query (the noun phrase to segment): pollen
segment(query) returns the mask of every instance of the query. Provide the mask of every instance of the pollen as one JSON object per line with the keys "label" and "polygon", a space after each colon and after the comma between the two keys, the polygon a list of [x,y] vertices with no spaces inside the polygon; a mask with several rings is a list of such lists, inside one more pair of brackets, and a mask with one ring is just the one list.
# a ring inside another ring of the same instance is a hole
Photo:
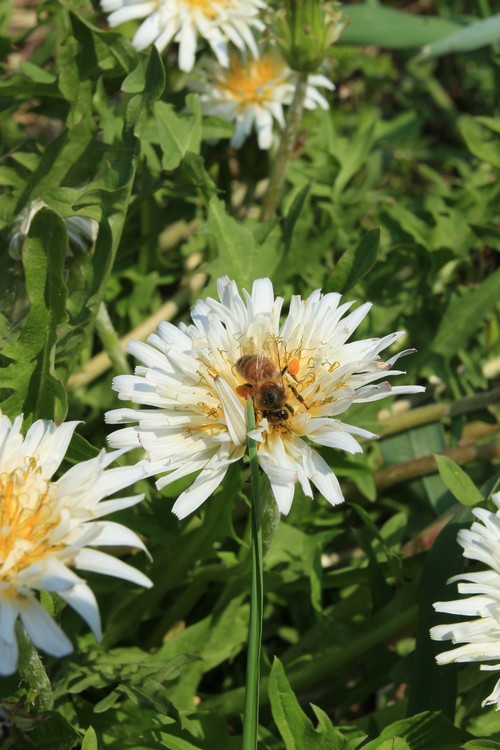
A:
{"label": "pollen", "polygon": [[214,2],[214,0],[184,0],[183,4],[187,8],[190,13],[195,13],[198,11],[209,18],[216,18],[220,13],[221,9],[228,10],[232,9],[235,5],[234,0],[218,0],[218,2]]}
{"label": "pollen", "polygon": [[59,547],[52,542],[54,530],[60,521],[59,513],[55,511],[49,492],[50,483],[43,479],[35,459],[31,457],[26,466],[0,475],[0,582],[7,582],[22,570],[42,559]]}

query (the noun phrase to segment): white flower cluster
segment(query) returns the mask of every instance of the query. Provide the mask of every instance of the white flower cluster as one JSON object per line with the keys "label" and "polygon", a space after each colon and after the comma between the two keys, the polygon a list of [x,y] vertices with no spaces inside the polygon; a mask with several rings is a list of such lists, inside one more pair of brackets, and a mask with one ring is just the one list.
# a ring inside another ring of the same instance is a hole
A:
{"label": "white flower cluster", "polygon": [[[131,41],[139,51],[154,43],[161,52],[173,41],[179,44],[178,63],[181,70],[190,72],[195,64],[198,38],[206,39],[218,62],[208,63],[199,77],[189,81],[190,89],[201,92],[201,102],[204,113],[235,122],[235,131],[230,144],[235,148],[240,148],[255,126],[260,149],[269,149],[273,142],[273,126],[275,122],[282,129],[285,124],[283,108],[291,104],[298,77],[284,62],[275,50],[267,50],[261,55],[253,32],[262,32],[265,26],[258,16],[269,7],[263,0],[101,0],[101,8],[109,14],[108,23],[113,27],[134,19],[144,19]],[[306,109],[328,108],[328,102],[318,90],[318,85],[331,91],[336,87],[324,75],[309,75],[305,103]],[[229,44],[233,45],[239,54],[229,52]]]}
{"label": "white flower cluster", "polygon": [[[486,671],[500,671],[500,491],[491,497],[499,510],[495,513],[483,508],[476,508],[472,511],[477,520],[472,525],[470,529],[459,530],[457,541],[463,548],[464,557],[484,564],[487,568],[476,572],[462,573],[449,579],[449,583],[458,582],[458,592],[466,597],[457,600],[434,603],[435,611],[473,618],[460,622],[436,626],[431,629],[431,638],[440,641],[450,640],[455,644],[461,644],[450,650],[440,653],[436,658],[437,663],[441,665],[457,662],[484,662],[495,661],[499,662],[495,664],[481,664],[480,669]],[[500,711],[500,678],[490,695],[483,701],[483,705],[495,705]]]}
{"label": "white flower cluster", "polygon": [[97,602],[86,582],[71,569],[96,572],[125,579],[142,586],[151,587],[151,581],[137,569],[93,547],[122,545],[146,549],[136,534],[121,524],[100,520],[103,516],[134,505],[142,499],[142,495],[102,501],[146,475],[141,465],[107,469],[121,452],[102,453],[95,458],[76,464],[55,482],[50,481],[63,459],[77,423],[71,422],[57,426],[51,421],[39,420],[32,425],[24,438],[20,432],[23,417],[18,417],[12,424],[6,416],[0,416],[0,674],[7,675],[15,671],[18,658],[18,649],[15,628],[18,617],[36,647],[55,656],[64,656],[72,650],[71,642],[38,601],[35,592],[41,590],[57,593],[86,621],[96,637],[100,639],[101,627]]}

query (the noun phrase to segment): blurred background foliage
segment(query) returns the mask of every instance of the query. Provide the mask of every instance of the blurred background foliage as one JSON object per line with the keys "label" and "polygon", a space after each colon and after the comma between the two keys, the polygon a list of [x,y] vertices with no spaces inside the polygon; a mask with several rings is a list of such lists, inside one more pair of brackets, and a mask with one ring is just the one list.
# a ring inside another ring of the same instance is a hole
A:
{"label": "blurred background foliage", "polygon": [[[500,731],[494,709],[479,708],[493,678],[473,666],[437,668],[427,632],[434,619],[431,602],[452,597],[445,580],[463,564],[455,533],[471,516],[457,505],[478,500],[461,492],[431,454],[443,452],[466,470],[486,500],[500,475],[498,434],[500,185],[498,20],[487,0],[424,0],[343,5],[349,24],[321,71],[336,83],[329,110],[305,114],[288,169],[286,187],[276,220],[260,223],[259,208],[274,153],[261,152],[252,137],[239,152],[228,147],[231,129],[223,119],[202,116],[197,95],[186,93],[187,76],[176,69],[176,51],[136,53],[130,42],[135,23],[109,32],[97,3],[48,0],[40,3],[4,3],[0,10],[0,50],[4,74],[0,83],[0,229],[3,271],[0,277],[0,408],[10,416],[84,420],[67,460],[87,458],[107,443],[103,412],[117,404],[110,379],[134,364],[106,354],[114,334],[106,322],[107,312],[118,337],[145,337],[161,319],[186,320],[191,302],[214,291],[216,277],[226,273],[248,289],[255,277],[269,275],[284,298],[322,288],[375,304],[358,335],[367,338],[403,328],[417,353],[405,360],[406,382],[427,385],[426,394],[381,409],[378,403],[353,407],[347,420],[383,435],[358,457],[321,451],[342,480],[348,503],[333,510],[319,497],[312,503],[297,490],[292,512],[281,522],[266,559],[261,748],[485,748],[472,738],[487,737],[500,748]],[[37,718],[35,687],[4,679],[0,693],[11,727],[5,747],[21,747],[27,736],[40,747],[213,749],[239,747],[248,617],[249,558],[246,467],[232,467],[224,484],[196,517],[180,524],[169,509],[189,478],[158,493],[145,481],[146,503],[119,516],[144,536],[155,560],[147,571],[156,583],[151,591],[131,593],[129,584],[92,579],[105,621],[104,645],[98,647],[69,610],[61,611],[65,629],[79,645],[74,655],[59,663],[46,659],[56,696],[55,710]],[[75,217],[92,219],[94,233],[78,243],[71,235]],[[490,23],[474,49],[469,36],[451,37],[481,21]]]}

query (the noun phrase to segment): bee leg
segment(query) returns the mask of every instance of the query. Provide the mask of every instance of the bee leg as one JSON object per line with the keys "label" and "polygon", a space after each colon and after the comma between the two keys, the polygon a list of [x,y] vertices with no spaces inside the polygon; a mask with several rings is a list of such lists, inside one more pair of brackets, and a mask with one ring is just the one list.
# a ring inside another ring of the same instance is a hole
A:
{"label": "bee leg", "polygon": [[235,390],[238,395],[243,398],[253,398],[254,393],[254,389],[251,384],[245,383],[245,384],[237,386]]}
{"label": "bee leg", "polygon": [[294,385],[288,384],[288,386],[292,391],[294,395],[299,402],[304,405],[304,407],[308,410],[309,408],[302,396],[299,393]]}
{"label": "bee leg", "polygon": [[290,404],[286,403],[285,402],[285,407],[287,408],[291,415],[295,414],[294,413],[294,410],[292,406]]}

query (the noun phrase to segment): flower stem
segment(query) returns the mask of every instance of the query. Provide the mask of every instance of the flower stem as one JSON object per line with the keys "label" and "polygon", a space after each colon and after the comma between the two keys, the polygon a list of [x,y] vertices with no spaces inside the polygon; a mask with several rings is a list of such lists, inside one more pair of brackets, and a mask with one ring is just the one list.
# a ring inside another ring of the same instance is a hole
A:
{"label": "flower stem", "polygon": [[[262,631],[263,603],[262,538],[260,496],[260,477],[257,453],[257,445],[255,440],[248,438],[248,450],[250,462],[252,485],[252,506],[251,510],[252,526],[252,562],[249,637],[247,657],[247,662],[243,727],[243,739],[242,750],[257,750],[257,739],[259,711],[260,667]],[[255,417],[252,400],[247,399],[247,431],[255,429]]]}
{"label": "flower stem", "polygon": [[307,86],[308,73],[299,73],[294,96],[289,111],[286,124],[271,172],[269,183],[262,207],[261,216],[261,221],[268,221],[274,218],[279,201],[285,178],[286,169],[289,161],[302,117]]}
{"label": "flower stem", "polygon": [[51,684],[42,661],[36,649],[31,640],[26,633],[20,622],[16,622],[16,633],[19,649],[18,666],[18,670],[21,680],[27,684],[33,693],[38,711],[46,711],[53,708],[54,698]]}
{"label": "flower stem", "polygon": [[101,302],[96,317],[96,329],[100,339],[105,349],[108,353],[113,367],[115,371],[120,374],[129,374],[131,370],[125,354],[121,348],[118,336],[109,316],[107,308],[104,302]]}

